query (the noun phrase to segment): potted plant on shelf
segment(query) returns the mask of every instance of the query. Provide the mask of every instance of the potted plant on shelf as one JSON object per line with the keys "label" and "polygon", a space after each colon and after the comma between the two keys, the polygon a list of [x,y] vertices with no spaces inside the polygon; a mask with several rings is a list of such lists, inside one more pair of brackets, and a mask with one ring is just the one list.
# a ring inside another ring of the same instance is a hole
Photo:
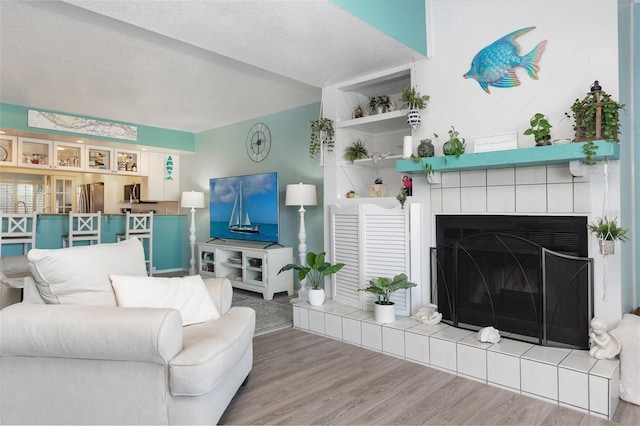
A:
{"label": "potted plant on shelf", "polygon": [[278,273],[292,269],[298,272],[298,277],[302,286],[305,278],[308,278],[308,283],[311,287],[308,296],[310,305],[319,306],[324,303],[325,293],[323,286],[324,278],[332,274],[337,272],[345,266],[342,262],[332,265],[325,261],[325,252],[317,254],[313,252],[309,252],[306,256],[306,266],[293,264],[288,264],[281,268]]}
{"label": "potted plant on shelf", "polygon": [[328,118],[320,118],[319,120],[311,121],[311,138],[309,150],[310,156],[312,158],[319,154],[322,148],[322,145],[326,146],[328,151],[331,152],[334,146],[334,138],[335,132],[333,122],[333,120]]}
{"label": "potted plant on shelf", "polygon": [[414,129],[418,127],[421,123],[421,116],[419,110],[425,108],[427,102],[431,97],[427,95],[420,95],[416,88],[410,86],[403,89],[400,99],[400,101],[404,103],[402,108],[408,108],[409,110],[407,117],[407,123]]}
{"label": "potted plant on shelf", "polygon": [[393,279],[385,277],[377,277],[370,280],[368,288],[359,289],[359,291],[364,291],[369,292],[377,296],[377,300],[374,304],[374,317],[376,322],[383,323],[395,322],[395,303],[390,301],[390,297],[393,292],[410,288],[418,285],[409,281],[406,274],[402,273],[395,276]]}
{"label": "potted plant on shelf", "polygon": [[623,242],[628,241],[627,233],[628,229],[623,228],[617,224],[617,218],[611,219],[606,216],[604,216],[589,224],[588,225],[589,230],[598,238],[600,253],[604,255],[614,254],[615,250],[615,241],[619,240]]}
{"label": "potted plant on shelf", "polygon": [[369,153],[363,141],[358,139],[345,149],[345,153],[344,155],[346,160],[352,163],[356,160],[363,159],[367,158]]}
{"label": "potted plant on shelf", "polygon": [[451,126],[451,130],[448,131],[449,136],[449,140],[443,144],[443,153],[445,156],[445,162],[447,156],[455,155],[457,159],[464,153],[466,148],[465,139],[459,135],[459,132],[455,130],[454,126]]}
{"label": "potted plant on shelf", "polygon": [[537,146],[544,146],[551,145],[550,129],[552,126],[542,113],[536,113],[530,120],[530,128],[526,129],[523,133],[525,135],[533,135]]}
{"label": "potted plant on shelf", "polygon": [[389,95],[381,95],[377,96],[373,96],[369,98],[369,106],[373,114],[374,113],[379,114],[387,112],[387,111],[391,105],[391,101]]}

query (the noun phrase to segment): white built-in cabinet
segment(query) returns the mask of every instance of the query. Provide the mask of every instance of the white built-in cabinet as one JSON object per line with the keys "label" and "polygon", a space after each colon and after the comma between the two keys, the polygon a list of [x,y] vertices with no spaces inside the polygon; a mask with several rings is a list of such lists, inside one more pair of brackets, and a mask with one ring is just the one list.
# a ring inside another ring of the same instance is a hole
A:
{"label": "white built-in cabinet", "polygon": [[171,154],[148,152],[148,157],[146,174],[148,177],[146,189],[147,193],[143,194],[143,198],[148,200],[163,201],[179,201],[180,197],[179,178],[179,156]]}
{"label": "white built-in cabinet", "polygon": [[11,136],[3,134],[0,134],[0,165],[12,166],[16,166],[17,164],[18,141],[16,136]]}
{"label": "white built-in cabinet", "polygon": [[[330,233],[332,252],[332,263],[345,263],[342,270],[332,276],[332,299],[339,303],[367,310],[373,310],[374,295],[358,290],[367,286],[370,279],[377,277],[392,277],[403,272],[410,276],[410,243],[409,210],[398,206],[388,208],[369,203],[347,203],[345,206],[334,205],[330,207]],[[411,305],[411,290],[394,292],[391,299],[395,303],[397,315],[410,315]]]}
{"label": "white built-in cabinet", "polygon": [[225,277],[229,279],[233,287],[263,294],[264,300],[272,300],[274,293],[287,291],[288,295],[293,295],[293,271],[289,270],[279,274],[280,269],[293,261],[293,248],[274,245],[266,248],[264,244],[248,242],[244,243],[232,243],[220,242],[218,243],[198,243],[198,272],[204,277]]}

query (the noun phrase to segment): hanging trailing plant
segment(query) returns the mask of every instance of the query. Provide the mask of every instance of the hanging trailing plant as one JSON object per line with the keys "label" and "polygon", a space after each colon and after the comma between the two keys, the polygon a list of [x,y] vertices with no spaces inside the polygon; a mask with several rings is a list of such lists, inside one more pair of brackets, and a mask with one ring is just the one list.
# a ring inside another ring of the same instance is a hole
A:
{"label": "hanging trailing plant", "polygon": [[327,151],[332,152],[334,147],[334,138],[335,132],[332,119],[327,118],[321,118],[318,120],[311,121],[311,137],[309,149],[310,158],[315,158],[320,152],[323,144],[327,148]]}

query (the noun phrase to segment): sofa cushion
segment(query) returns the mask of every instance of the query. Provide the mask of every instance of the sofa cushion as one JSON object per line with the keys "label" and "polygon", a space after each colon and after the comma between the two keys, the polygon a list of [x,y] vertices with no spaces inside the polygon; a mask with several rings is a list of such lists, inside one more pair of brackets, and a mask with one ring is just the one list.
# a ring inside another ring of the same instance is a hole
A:
{"label": "sofa cushion", "polygon": [[24,277],[31,276],[31,272],[28,259],[26,255],[21,256],[12,256],[0,258],[0,282],[10,287],[17,288],[21,288],[24,286],[23,281]]}
{"label": "sofa cushion", "polygon": [[220,318],[220,314],[213,302],[202,279],[199,275],[183,277],[147,277],[115,275],[111,273],[110,277],[112,286],[115,292],[118,306],[125,307],[139,307],[170,308],[178,310],[182,317],[182,325],[190,325]]}
{"label": "sofa cushion", "polygon": [[27,255],[31,263],[31,268],[39,293],[47,304],[75,304],[116,306],[116,299],[109,278],[109,274],[146,276],[146,267],[143,247],[140,241],[136,239],[130,239],[118,243],[102,244],[86,246],[78,246],[60,249],[31,249]]}

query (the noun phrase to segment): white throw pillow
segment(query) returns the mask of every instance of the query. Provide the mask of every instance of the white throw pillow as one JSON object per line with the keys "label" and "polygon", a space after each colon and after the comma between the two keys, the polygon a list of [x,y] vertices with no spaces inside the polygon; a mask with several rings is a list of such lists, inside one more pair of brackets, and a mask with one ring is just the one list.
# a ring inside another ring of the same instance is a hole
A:
{"label": "white throw pillow", "polygon": [[145,277],[110,275],[111,283],[115,292],[118,306],[127,307],[145,307],[177,309],[181,313],[184,326],[208,321],[214,319],[220,318],[220,314],[213,302],[200,275],[181,277]]}
{"label": "white throw pillow", "polygon": [[38,291],[45,302],[49,304],[71,304],[116,306],[116,302],[109,278],[109,274],[147,276],[144,251],[142,244],[138,239],[133,238],[121,242],[82,246],[77,246],[59,249],[33,249],[28,252],[31,270],[37,286]]}

